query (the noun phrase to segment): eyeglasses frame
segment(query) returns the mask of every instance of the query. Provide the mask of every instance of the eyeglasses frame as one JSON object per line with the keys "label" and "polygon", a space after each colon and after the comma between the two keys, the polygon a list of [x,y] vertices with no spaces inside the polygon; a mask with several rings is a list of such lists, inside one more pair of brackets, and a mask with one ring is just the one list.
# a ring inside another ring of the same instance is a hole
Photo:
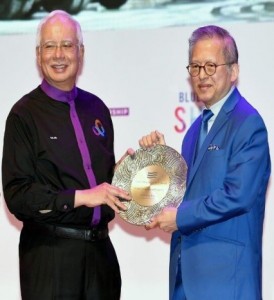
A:
{"label": "eyeglasses frame", "polygon": [[[217,64],[210,62],[206,62],[203,66],[198,64],[194,63],[189,64],[186,68],[187,69],[189,74],[191,77],[195,77],[199,76],[199,75],[201,71],[201,69],[204,69],[204,71],[208,76],[212,76],[216,73],[217,67],[227,65],[231,65],[235,63],[236,62],[225,63],[221,64]],[[192,75],[189,70],[191,64],[196,64],[199,68],[198,74],[196,75]],[[213,74],[208,74],[206,70],[206,64],[209,64],[207,63],[213,64],[215,66],[215,70]]]}

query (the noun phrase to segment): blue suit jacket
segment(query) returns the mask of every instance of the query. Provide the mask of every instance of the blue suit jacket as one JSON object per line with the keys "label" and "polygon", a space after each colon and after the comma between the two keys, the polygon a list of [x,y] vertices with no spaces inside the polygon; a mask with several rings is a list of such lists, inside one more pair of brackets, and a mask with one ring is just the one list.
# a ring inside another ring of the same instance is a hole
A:
{"label": "blue suit jacket", "polygon": [[223,106],[194,162],[195,149],[201,123],[200,116],[192,125],[185,136],[182,147],[182,154],[188,166],[188,172],[187,187],[184,199],[178,209],[177,218],[177,225],[179,230],[173,233],[171,244],[170,271],[170,296],[174,288],[178,254],[181,253],[181,263],[183,287],[187,300],[262,300],[261,290],[262,286],[262,236],[265,202],[265,197],[270,171],[269,149],[266,129],[263,121],[258,113],[240,94],[236,88]]}

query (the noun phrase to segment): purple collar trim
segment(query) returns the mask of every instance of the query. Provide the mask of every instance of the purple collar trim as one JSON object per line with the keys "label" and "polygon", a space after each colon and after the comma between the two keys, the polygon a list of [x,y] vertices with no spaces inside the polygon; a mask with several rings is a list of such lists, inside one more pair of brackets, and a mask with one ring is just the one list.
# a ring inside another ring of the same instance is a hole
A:
{"label": "purple collar trim", "polygon": [[44,79],[43,80],[41,84],[41,89],[50,97],[55,100],[63,102],[68,102],[75,99],[77,96],[77,89],[75,85],[71,91],[64,91],[52,86]]}

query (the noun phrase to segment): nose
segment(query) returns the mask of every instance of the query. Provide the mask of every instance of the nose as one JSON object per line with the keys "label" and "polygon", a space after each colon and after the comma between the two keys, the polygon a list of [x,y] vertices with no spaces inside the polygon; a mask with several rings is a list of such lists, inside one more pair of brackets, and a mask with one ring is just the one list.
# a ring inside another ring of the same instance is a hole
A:
{"label": "nose", "polygon": [[199,77],[201,79],[209,77],[208,76],[206,72],[205,71],[205,66],[200,66],[200,70]]}
{"label": "nose", "polygon": [[64,57],[64,49],[63,51],[62,45],[56,45],[54,55],[56,56],[54,57],[61,58],[59,57]]}

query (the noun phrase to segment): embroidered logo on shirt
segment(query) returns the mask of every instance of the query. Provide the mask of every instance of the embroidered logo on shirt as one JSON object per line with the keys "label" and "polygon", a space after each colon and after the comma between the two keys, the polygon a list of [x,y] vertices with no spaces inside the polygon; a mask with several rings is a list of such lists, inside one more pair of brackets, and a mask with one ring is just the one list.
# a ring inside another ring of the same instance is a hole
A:
{"label": "embroidered logo on shirt", "polygon": [[105,136],[105,130],[100,120],[96,119],[95,121],[95,125],[92,127],[93,131],[93,132],[96,136],[100,136],[99,135],[103,137]]}
{"label": "embroidered logo on shirt", "polygon": [[57,136],[50,136],[50,139],[53,140],[57,140],[58,139]]}

